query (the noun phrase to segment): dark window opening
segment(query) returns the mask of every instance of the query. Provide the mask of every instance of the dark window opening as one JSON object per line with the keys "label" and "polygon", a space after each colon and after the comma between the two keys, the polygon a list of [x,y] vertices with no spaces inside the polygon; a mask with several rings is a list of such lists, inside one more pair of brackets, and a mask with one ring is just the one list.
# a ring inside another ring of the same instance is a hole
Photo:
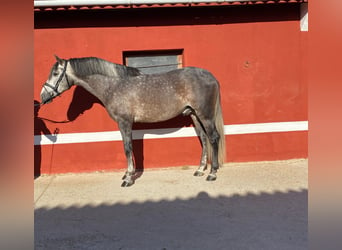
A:
{"label": "dark window opening", "polygon": [[129,51],[123,52],[123,57],[124,65],[137,68],[144,74],[149,74],[160,73],[170,71],[175,69],[182,68],[182,61],[183,50],[165,50],[161,51]]}

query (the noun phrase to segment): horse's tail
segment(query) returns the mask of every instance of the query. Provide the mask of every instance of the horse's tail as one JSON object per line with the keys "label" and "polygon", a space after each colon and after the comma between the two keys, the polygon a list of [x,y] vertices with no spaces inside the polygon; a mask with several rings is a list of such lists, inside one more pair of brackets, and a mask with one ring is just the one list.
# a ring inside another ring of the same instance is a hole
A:
{"label": "horse's tail", "polygon": [[[224,125],[221,106],[220,95],[218,91],[215,109],[215,115],[214,117],[215,121],[215,125],[220,137],[218,147],[218,161],[220,166],[222,166],[226,159],[226,147],[225,140]],[[207,140],[207,149],[208,161],[211,162],[212,156],[212,149],[211,142],[210,144],[208,137]]]}
{"label": "horse's tail", "polygon": [[218,156],[218,160],[221,167],[223,164],[226,160],[226,144],[224,128],[224,123],[222,113],[221,103],[220,98],[220,94],[218,94],[218,98],[216,104],[216,108],[215,125],[217,129],[220,136],[219,145]]}

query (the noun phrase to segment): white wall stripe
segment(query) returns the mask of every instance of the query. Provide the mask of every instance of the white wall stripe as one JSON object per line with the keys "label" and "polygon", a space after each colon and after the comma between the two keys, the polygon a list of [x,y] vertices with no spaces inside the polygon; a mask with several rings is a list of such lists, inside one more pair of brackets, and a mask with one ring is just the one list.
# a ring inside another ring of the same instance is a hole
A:
{"label": "white wall stripe", "polygon": [[[108,141],[119,141],[123,140],[119,131],[107,131],[103,132],[73,133],[57,134],[56,137],[49,135],[34,135],[34,145],[64,144],[75,143],[103,142]],[[225,135],[250,134],[261,133],[283,132],[302,131],[308,131],[308,121],[295,121],[293,122],[277,122],[265,123],[247,124],[225,125],[224,127]],[[144,130],[133,130],[133,139],[158,139],[173,138],[192,137],[197,136],[193,127],[187,127],[183,128],[152,129]]]}

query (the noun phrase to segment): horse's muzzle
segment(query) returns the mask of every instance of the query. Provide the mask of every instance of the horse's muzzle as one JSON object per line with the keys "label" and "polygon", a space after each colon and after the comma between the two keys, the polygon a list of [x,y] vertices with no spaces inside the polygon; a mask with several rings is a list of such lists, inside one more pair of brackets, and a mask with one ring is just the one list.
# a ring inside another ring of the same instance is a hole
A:
{"label": "horse's muzzle", "polygon": [[41,102],[42,104],[46,104],[52,102],[52,101],[54,97],[53,98],[50,94],[46,93],[42,93],[41,96]]}

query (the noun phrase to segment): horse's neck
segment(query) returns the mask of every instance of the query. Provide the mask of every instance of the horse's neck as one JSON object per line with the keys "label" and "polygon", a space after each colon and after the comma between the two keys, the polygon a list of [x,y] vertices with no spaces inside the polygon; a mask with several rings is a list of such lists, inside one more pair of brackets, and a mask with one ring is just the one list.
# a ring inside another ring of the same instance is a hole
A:
{"label": "horse's neck", "polygon": [[[123,78],[127,77],[129,76],[125,74],[129,74],[125,66],[118,64],[113,64],[112,70],[105,71],[101,74],[95,74],[93,73],[89,75],[80,77],[75,77],[75,81],[74,84],[82,87],[95,96],[105,104],[110,94],[114,90],[116,85],[120,83]],[[101,75],[105,73],[107,75]],[[137,75],[138,73],[133,72]]]}
{"label": "horse's neck", "polygon": [[120,78],[114,77],[109,77],[101,75],[91,75],[79,80],[74,83],[77,85],[82,87],[95,96],[105,105],[106,105],[109,95],[114,91],[116,84],[117,86],[120,82]]}

